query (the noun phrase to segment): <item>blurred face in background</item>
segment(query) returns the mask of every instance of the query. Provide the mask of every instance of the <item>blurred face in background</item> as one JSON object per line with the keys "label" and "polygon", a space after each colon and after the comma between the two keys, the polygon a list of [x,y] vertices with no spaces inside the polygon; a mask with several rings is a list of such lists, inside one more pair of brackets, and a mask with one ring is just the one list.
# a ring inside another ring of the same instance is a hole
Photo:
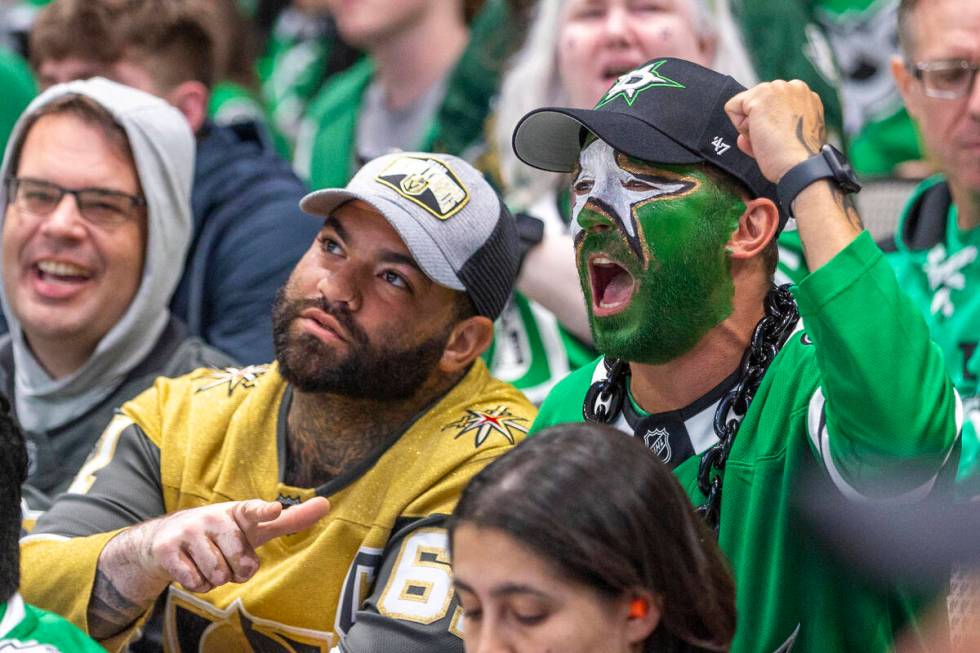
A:
{"label": "blurred face in background", "polygon": [[336,22],[339,31],[345,42],[355,47],[369,49],[418,23],[433,7],[433,3],[448,3],[459,4],[454,0],[399,0],[395,2],[388,0],[320,0],[316,3],[307,0],[306,5],[317,4],[326,5]]}
{"label": "blurred face in background", "polygon": [[698,34],[695,0],[566,0],[560,28],[557,55],[560,79],[573,107],[590,108],[619,77],[655,57],[678,57],[708,66],[714,57],[714,39]]}
{"label": "blurred face in background", "polygon": [[[940,98],[927,96],[921,80],[915,78],[905,65],[925,64],[934,65],[940,62],[964,61],[975,65],[980,64],[980,3],[975,0],[933,0],[920,3],[910,15],[911,49],[905,62],[897,60],[893,63],[893,72],[910,114],[917,122],[927,149],[949,180],[955,192],[980,192],[980,85],[976,81],[977,74],[972,72],[972,89],[969,82],[954,85],[963,88],[960,97]],[[951,71],[942,76],[936,75],[937,82],[952,85],[952,79],[966,80],[968,73],[964,71]]]}

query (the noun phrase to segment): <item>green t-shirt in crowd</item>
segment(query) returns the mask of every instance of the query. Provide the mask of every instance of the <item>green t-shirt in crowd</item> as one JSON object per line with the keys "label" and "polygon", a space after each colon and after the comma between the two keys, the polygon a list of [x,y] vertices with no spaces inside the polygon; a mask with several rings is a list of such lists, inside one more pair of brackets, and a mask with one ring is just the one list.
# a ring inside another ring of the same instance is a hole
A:
{"label": "green t-shirt in crowd", "polygon": [[[323,84],[331,52],[332,43],[318,32],[308,36],[278,28],[271,34],[264,54],[257,64],[257,69],[261,82],[262,97],[275,132],[281,136],[285,155],[290,156],[295,145],[302,119],[308,106]],[[315,19],[310,18],[310,26],[316,26]],[[294,21],[303,18],[294,14]]]}
{"label": "green t-shirt in crowd", "polygon": [[[957,461],[958,401],[945,373],[944,362],[916,308],[906,299],[882,253],[866,232],[825,265],[793,287],[803,324],[786,343],[766,373],[735,438],[724,470],[718,541],[731,564],[736,583],[738,622],[732,653],[772,651],[791,641],[793,653],[841,651],[886,652],[922,606],[923,600],[900,590],[870,584],[814,543],[796,503],[815,481],[856,500],[893,499],[879,496],[876,487],[883,478],[903,478],[905,499],[930,492],[940,479],[951,479]],[[612,425],[641,439],[670,466],[695,506],[705,501],[696,481],[700,456],[718,440],[712,424],[718,401],[734,381],[733,377],[684,409],[651,415],[642,412],[630,398]],[[560,381],[545,401],[531,431],[566,422],[583,422],[582,405],[590,384],[605,377],[606,368],[601,359]]]}
{"label": "green t-shirt in crowd", "polygon": [[29,67],[24,59],[14,52],[0,48],[0,88],[4,89],[4,99],[0,104],[0,148],[5,148],[8,139],[18,118],[37,94],[37,87]]}
{"label": "green t-shirt in crowd", "polygon": [[241,121],[255,121],[265,125],[267,121],[264,110],[261,104],[249,90],[240,84],[230,81],[221,81],[214,85],[211,91],[208,109],[209,116],[216,124],[225,125]]}
{"label": "green t-shirt in crowd", "polygon": [[105,650],[73,624],[60,616],[25,603],[17,593],[5,603],[0,603],[0,653],[104,653]]}
{"label": "green t-shirt in crowd", "polygon": [[[445,79],[445,92],[434,115],[427,123],[414,149],[421,151],[442,152],[466,157],[469,149],[482,145],[484,124],[497,89],[503,62],[517,31],[513,29],[508,3],[501,0],[487,0],[471,25],[469,42],[456,64]],[[339,187],[347,183],[359,166],[356,138],[356,126],[368,88],[375,76],[374,64],[368,57],[329,79],[310,103],[299,130],[293,166],[312,188]]]}

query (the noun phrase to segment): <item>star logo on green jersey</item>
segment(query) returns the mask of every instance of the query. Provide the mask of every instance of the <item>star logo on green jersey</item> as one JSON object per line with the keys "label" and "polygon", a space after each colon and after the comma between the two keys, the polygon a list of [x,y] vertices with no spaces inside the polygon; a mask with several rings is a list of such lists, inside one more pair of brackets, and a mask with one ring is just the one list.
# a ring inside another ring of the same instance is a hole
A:
{"label": "star logo on green jersey", "polygon": [[598,109],[621,96],[630,108],[638,95],[648,89],[657,87],[686,88],[684,85],[659,73],[659,69],[667,60],[660,60],[635,69],[620,76],[614,84],[598,102],[594,109]]}
{"label": "star logo on green jersey", "polygon": [[489,410],[482,411],[467,409],[465,415],[459,419],[445,426],[441,430],[454,429],[458,430],[453,439],[457,439],[468,433],[474,433],[474,445],[476,449],[484,444],[491,434],[498,433],[504,437],[511,445],[515,444],[515,433],[526,434],[529,429],[519,422],[528,422],[526,418],[514,416],[507,407],[502,405]]}

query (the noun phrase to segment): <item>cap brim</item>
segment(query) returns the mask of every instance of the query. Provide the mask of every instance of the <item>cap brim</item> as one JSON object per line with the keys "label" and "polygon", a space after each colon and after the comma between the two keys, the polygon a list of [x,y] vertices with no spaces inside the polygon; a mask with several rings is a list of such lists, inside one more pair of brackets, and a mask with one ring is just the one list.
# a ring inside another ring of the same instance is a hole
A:
{"label": "cap brim", "polygon": [[618,151],[642,160],[659,163],[684,164],[702,162],[704,157],[682,146],[645,121],[627,114],[613,111],[555,108],[543,108],[532,111],[520,120],[513,135],[513,147],[517,157],[532,167],[554,172],[571,172],[576,165],[581,148],[581,129],[585,128]]}
{"label": "cap brim", "polygon": [[355,192],[343,189],[324,189],[307,194],[300,202],[300,208],[310,214],[324,217],[328,216],[341,205],[352,200],[360,200],[375,208],[395,230],[403,241],[421,270],[433,281],[438,284],[454,290],[466,292],[465,286],[454,271],[448,259],[417,220],[397,204],[382,196]]}

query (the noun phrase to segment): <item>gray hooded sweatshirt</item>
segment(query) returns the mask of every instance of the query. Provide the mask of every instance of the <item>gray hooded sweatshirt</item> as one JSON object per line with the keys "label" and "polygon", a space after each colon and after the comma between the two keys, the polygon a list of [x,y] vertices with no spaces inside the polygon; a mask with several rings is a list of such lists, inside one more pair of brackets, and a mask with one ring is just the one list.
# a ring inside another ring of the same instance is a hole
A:
{"label": "gray hooded sweatshirt", "polygon": [[[196,143],[186,120],[176,109],[153,95],[100,78],[55,85],[33,101],[16,124],[4,154],[0,179],[13,174],[11,158],[16,145],[22,141],[25,118],[55,99],[70,94],[87,96],[106,109],[127,134],[147,206],[148,230],[143,270],[139,289],[124,315],[105,335],[84,365],[66,378],[52,379],[31,352],[17,317],[12,312],[5,290],[0,289],[3,313],[9,325],[14,373],[13,402],[18,419],[27,432],[46,432],[70,424],[112,394],[126,379],[127,375],[151,353],[171,321],[167,305],[181,275],[192,232],[190,198]],[[7,207],[6,190],[0,186],[0,206]],[[228,361],[218,354],[217,360]]]}

